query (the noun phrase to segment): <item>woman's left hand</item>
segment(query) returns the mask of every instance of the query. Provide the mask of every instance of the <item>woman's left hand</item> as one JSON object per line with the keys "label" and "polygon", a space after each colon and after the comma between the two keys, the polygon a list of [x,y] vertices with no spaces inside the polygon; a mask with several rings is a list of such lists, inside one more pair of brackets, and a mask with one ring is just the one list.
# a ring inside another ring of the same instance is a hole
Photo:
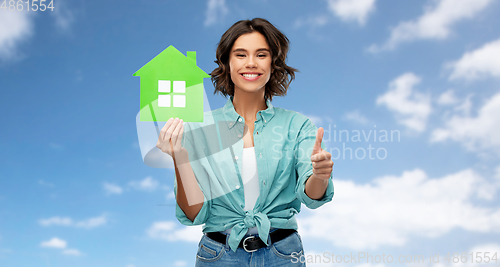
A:
{"label": "woman's left hand", "polygon": [[324,128],[320,127],[317,132],[316,141],[312,153],[311,158],[313,169],[313,177],[326,180],[330,178],[333,168],[334,163],[331,159],[331,153],[326,151],[321,148],[321,144],[324,133]]}

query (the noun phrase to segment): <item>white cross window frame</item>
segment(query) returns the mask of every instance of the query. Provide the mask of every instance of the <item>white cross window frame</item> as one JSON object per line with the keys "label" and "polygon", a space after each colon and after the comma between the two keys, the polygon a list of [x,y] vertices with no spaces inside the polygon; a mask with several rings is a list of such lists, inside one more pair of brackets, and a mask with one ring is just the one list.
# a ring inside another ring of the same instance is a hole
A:
{"label": "white cross window frame", "polygon": [[[185,94],[186,90],[186,81],[175,81],[171,82],[170,80],[158,80],[158,94],[159,92],[158,101],[158,107],[175,107],[186,108],[186,98]],[[173,86],[170,85],[173,84]]]}

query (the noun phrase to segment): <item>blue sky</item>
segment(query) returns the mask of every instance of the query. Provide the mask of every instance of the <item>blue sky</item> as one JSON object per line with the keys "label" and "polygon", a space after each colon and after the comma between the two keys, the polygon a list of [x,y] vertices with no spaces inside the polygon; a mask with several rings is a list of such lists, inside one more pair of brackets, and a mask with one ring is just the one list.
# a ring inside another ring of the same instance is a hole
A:
{"label": "blue sky", "polygon": [[[275,1],[256,0],[250,3],[220,0],[196,1],[61,1],[54,2],[54,11],[34,12],[0,10],[0,107],[1,111],[0,168],[0,267],[41,266],[94,266],[119,267],[192,266],[201,232],[201,227],[183,227],[175,218],[172,190],[174,175],[172,169],[152,169],[142,162],[135,121],[139,106],[139,79],[131,74],[171,44],[182,52],[197,51],[198,66],[209,73],[215,66],[215,48],[223,32],[238,20],[259,17],[268,19],[286,34],[291,42],[288,64],[300,70],[286,97],[273,98],[273,105],[301,112],[325,129],[325,144],[335,158],[335,195],[332,202],[316,210],[303,209],[298,218],[306,255],[365,253],[385,255],[424,255],[425,263],[415,264],[344,262],[336,266],[467,266],[447,263],[446,253],[468,253],[467,262],[479,252],[500,253],[500,138],[498,134],[500,123],[500,2],[493,0],[471,0],[379,1],[375,0]],[[211,108],[223,107],[227,99],[213,93],[213,85],[206,79],[204,85]],[[399,133],[399,138],[381,142],[384,131]],[[441,264],[430,264],[428,256],[438,254]],[[324,257],[310,266],[331,266]],[[372,139],[365,141],[363,135],[371,134]],[[368,158],[370,146],[374,154]],[[337,139],[342,130],[343,140]]]}

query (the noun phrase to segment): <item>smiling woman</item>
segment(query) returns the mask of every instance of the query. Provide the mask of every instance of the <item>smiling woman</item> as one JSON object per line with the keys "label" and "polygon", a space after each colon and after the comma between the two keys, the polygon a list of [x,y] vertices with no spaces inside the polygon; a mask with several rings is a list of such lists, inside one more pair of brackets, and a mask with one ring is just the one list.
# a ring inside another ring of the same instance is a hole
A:
{"label": "smiling woman", "polygon": [[[216,52],[216,63],[219,65],[211,74],[215,89],[214,93],[219,92],[225,96],[230,96],[234,95],[234,86],[233,73],[237,70],[230,67],[231,63],[238,64],[232,59],[235,56],[245,60],[252,55],[252,64],[262,67],[269,65],[269,76],[266,83],[265,97],[271,100],[273,96],[284,96],[290,83],[295,77],[296,69],[289,66],[285,63],[289,47],[289,39],[267,20],[256,18],[257,19],[240,21],[236,23],[229,29],[222,36]],[[246,46],[254,51],[246,51]],[[245,61],[239,60],[240,64]],[[258,63],[266,64],[260,66]]]}
{"label": "smiling woman", "polygon": [[230,54],[230,61],[229,59],[231,81],[235,87],[235,92],[243,91],[251,93],[254,93],[254,90],[260,90],[265,92],[265,86],[270,79],[271,69],[271,58],[269,48],[266,40],[264,36],[257,32],[251,32],[253,33],[246,34],[238,38],[233,45],[233,49]]}
{"label": "smiling woman", "polygon": [[[198,248],[196,266],[301,266],[305,264],[292,259],[303,254],[303,248],[295,216],[300,210],[302,202],[309,208],[315,209],[332,200],[333,191],[331,154],[322,148],[323,128],[319,129],[305,116],[296,112],[275,107],[271,103],[272,96],[284,96],[296,70],[285,64],[289,42],[285,35],[265,19],[257,19],[238,21],[222,35],[216,54],[218,67],[211,73],[216,92],[230,97],[225,106],[205,115],[204,121],[211,121],[218,129],[210,131],[196,123],[185,123],[177,119],[170,119],[162,130],[156,146],[174,158],[176,178],[174,190],[177,202],[176,216],[183,225],[195,225],[204,224],[203,235]],[[228,144],[229,149],[222,149],[216,153],[207,153],[207,147],[219,147],[217,141]],[[277,135],[287,137],[277,139]]]}

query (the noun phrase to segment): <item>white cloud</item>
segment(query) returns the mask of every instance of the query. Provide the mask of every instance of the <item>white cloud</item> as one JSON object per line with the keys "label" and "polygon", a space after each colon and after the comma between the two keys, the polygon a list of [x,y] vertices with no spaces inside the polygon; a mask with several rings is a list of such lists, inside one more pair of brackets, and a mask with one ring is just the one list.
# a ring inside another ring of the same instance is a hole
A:
{"label": "white cloud", "polygon": [[77,256],[81,256],[82,254],[79,250],[75,249],[64,249],[62,253],[66,255]]}
{"label": "white cloud", "polygon": [[166,199],[168,200],[175,199],[175,194],[173,190],[171,191],[169,191],[166,195]]}
{"label": "white cloud", "polygon": [[106,195],[118,194],[122,194],[123,193],[123,189],[119,186],[114,184],[104,182],[103,186],[106,193]]}
{"label": "white cloud", "polygon": [[355,111],[348,112],[343,115],[343,120],[351,121],[360,124],[366,124],[368,123],[368,119],[358,110],[353,110]]}
{"label": "white cloud", "polygon": [[129,186],[139,190],[149,191],[153,191],[157,189],[158,189],[159,185],[160,185],[158,181],[157,181],[151,177],[146,177],[146,178],[140,181],[133,181],[129,183]]}
{"label": "white cloud", "polygon": [[42,247],[51,248],[62,249],[62,253],[66,255],[75,256],[79,256],[83,255],[79,250],[75,249],[67,248],[67,242],[64,240],[55,237],[51,239],[50,240],[41,242],[40,246]]}
{"label": "white cloud", "polygon": [[311,115],[307,115],[307,116],[315,125],[319,125],[323,122],[323,118],[319,117],[320,116]]}
{"label": "white cloud", "polygon": [[421,79],[413,73],[405,73],[394,80],[390,82],[388,91],[383,95],[378,97],[376,101],[376,105],[385,105],[389,110],[393,111],[398,122],[415,131],[420,132],[424,131],[426,127],[427,119],[431,111],[430,97],[416,91],[413,87],[419,83]]}
{"label": "white cloud", "polygon": [[67,1],[58,1],[57,4],[57,8],[54,8],[50,13],[53,17],[55,21],[56,27],[61,31],[65,32],[69,30],[75,19],[74,18],[73,12],[68,8],[67,7]]}
{"label": "white cloud", "polygon": [[422,39],[431,39],[440,40],[448,38],[452,32],[451,28],[457,23],[463,20],[472,18],[478,15],[480,11],[484,10],[489,4],[493,2],[492,0],[439,0],[435,1],[431,1],[432,5],[427,6],[423,15],[415,20],[402,22],[391,31],[391,35],[384,45],[379,46],[374,44],[368,50],[374,53],[384,50],[393,50],[400,44],[404,42],[409,42]]}
{"label": "white cloud", "polygon": [[469,116],[470,112],[472,108],[472,103],[471,99],[473,95],[474,94],[470,94],[461,102],[463,103],[459,104],[456,106],[454,108],[455,111],[460,112],[466,116]]}
{"label": "white cloud", "polygon": [[126,190],[135,190],[146,191],[151,192],[159,189],[163,189],[167,191],[171,189],[168,187],[162,186],[158,181],[151,177],[147,177],[141,180],[133,181],[128,182],[127,187],[125,189],[118,185],[110,183],[106,183],[106,182],[103,184],[106,195],[117,194],[121,194]]}
{"label": "white cloud", "polygon": [[82,221],[76,222],[74,223],[75,227],[81,228],[85,228],[89,229],[90,228],[94,228],[103,225],[107,223],[107,217],[104,215],[100,215],[102,216],[90,218]]}
{"label": "white cloud", "polygon": [[47,182],[43,180],[39,180],[38,183],[43,186],[51,187],[55,187],[53,186],[55,185],[49,182]]}
{"label": "white cloud", "polygon": [[441,142],[447,140],[452,140],[460,143],[465,146],[468,150],[474,151],[489,150],[491,149],[498,152],[500,147],[500,136],[498,133],[498,127],[500,124],[500,93],[497,93],[482,106],[477,113],[477,116],[473,117],[469,115],[454,115],[447,121],[445,123],[444,127],[436,129],[432,132],[431,141],[436,142]]}
{"label": "white cloud", "polygon": [[41,242],[40,246],[42,247],[53,248],[57,248],[62,249],[66,248],[67,244],[67,242],[63,240],[56,237],[55,237],[51,239],[50,240]]}
{"label": "white cloud", "polygon": [[179,260],[174,262],[174,266],[182,267],[183,266],[187,266],[187,262],[182,260]]}
{"label": "white cloud", "polygon": [[18,50],[18,45],[29,38],[33,33],[33,17],[32,12],[11,12],[3,10],[0,15],[0,60],[9,60],[17,58],[20,56],[20,52]]}
{"label": "white cloud", "polygon": [[[327,10],[332,14],[340,19],[345,22],[353,22],[358,23],[361,27],[365,24],[369,16],[375,9],[375,4],[376,0],[327,0]],[[320,27],[326,25],[330,20],[330,15],[324,12],[321,14],[316,14],[298,18],[295,20],[294,25],[295,28],[299,28],[303,26],[308,26],[312,28]],[[321,39],[321,36],[314,36],[317,38]]]}
{"label": "white cloud", "polygon": [[452,105],[457,103],[458,101],[458,100],[453,90],[450,89],[440,95],[437,101],[438,104],[443,105]]}
{"label": "white cloud", "polygon": [[146,231],[150,238],[166,240],[171,242],[178,241],[198,242],[201,238],[202,234],[202,230],[201,226],[181,226],[177,223],[173,221],[165,221],[161,222],[154,222],[152,226]]}
{"label": "white cloud", "polygon": [[59,225],[60,226],[71,226],[73,223],[71,218],[67,217],[51,217],[51,218],[39,220],[39,224],[43,226]]}
{"label": "white cloud", "polygon": [[102,216],[95,217],[80,221],[75,221],[68,217],[57,217],[59,216],[39,220],[39,224],[43,226],[50,226],[54,225],[61,226],[70,226],[80,228],[86,228],[88,229],[97,227],[103,225],[107,223],[107,219],[106,215],[100,215]]}
{"label": "white cloud", "polygon": [[492,77],[500,78],[500,66],[499,62],[500,56],[500,38],[498,40],[488,43],[473,51],[465,53],[459,60],[452,62],[446,64],[446,68],[451,69],[452,73],[449,77],[450,80],[456,80],[460,79],[467,80],[476,80],[481,78]]}
{"label": "white cloud", "polygon": [[376,0],[328,0],[328,7],[331,12],[342,20],[348,22],[354,21],[361,25],[365,24],[369,14],[373,12],[375,8],[375,4]]}
{"label": "white cloud", "polygon": [[[494,266],[498,266],[498,264],[496,261],[490,260],[489,264],[485,262],[487,261],[485,256],[488,255],[491,259],[495,253],[497,255],[496,258],[498,259],[500,252],[500,244],[493,243],[489,243],[487,244],[483,244],[475,246],[469,250],[469,254],[473,252],[475,257],[476,255],[476,261],[478,260],[478,256],[477,258],[478,253],[476,252],[482,252],[480,256],[483,258],[483,262],[479,265],[481,266],[490,267]],[[459,266],[461,265],[455,264],[450,264],[450,266]],[[463,266],[466,264],[460,264]],[[467,264],[467,266],[471,266],[469,265]]]}
{"label": "white cloud", "polygon": [[331,117],[327,116],[320,116],[304,113],[300,111],[296,111],[299,113],[305,116],[311,120],[317,127],[321,127],[319,126],[329,123],[333,123],[334,121]]}
{"label": "white cloud", "polygon": [[318,27],[323,26],[327,24],[329,20],[327,16],[325,15],[314,15],[316,16],[311,16],[304,18],[299,18],[295,20],[294,26],[295,28],[299,28],[303,26]]}
{"label": "white cloud", "polygon": [[218,20],[220,20],[228,13],[228,9],[226,5],[225,0],[208,0],[207,5],[206,16],[204,24],[206,26],[210,26],[216,24]]}
{"label": "white cloud", "polygon": [[[34,19],[37,13],[38,12],[16,11],[10,11],[2,9],[0,13],[0,61],[13,60],[17,59],[23,56],[22,52],[19,51],[19,45],[20,45],[34,35]],[[74,21],[73,13],[66,7],[66,1],[58,1],[58,6],[51,11],[44,11],[49,13],[54,17],[56,26],[60,30],[65,31],[69,30],[70,26]]]}
{"label": "white cloud", "polygon": [[357,184],[352,181],[336,180],[336,195],[333,203],[324,205],[315,211],[308,211],[304,217],[299,217],[299,228],[303,237],[310,238],[317,238],[332,242],[335,246],[353,249],[374,249],[384,245],[393,246],[404,246],[413,237],[437,237],[448,233],[453,229],[462,229],[466,231],[486,233],[500,233],[500,207],[485,207],[474,205],[473,201],[479,199],[492,200],[497,189],[472,170],[468,169],[436,179],[430,179],[422,169],[403,172],[401,176],[386,176],[375,179],[370,183],[364,184]]}

